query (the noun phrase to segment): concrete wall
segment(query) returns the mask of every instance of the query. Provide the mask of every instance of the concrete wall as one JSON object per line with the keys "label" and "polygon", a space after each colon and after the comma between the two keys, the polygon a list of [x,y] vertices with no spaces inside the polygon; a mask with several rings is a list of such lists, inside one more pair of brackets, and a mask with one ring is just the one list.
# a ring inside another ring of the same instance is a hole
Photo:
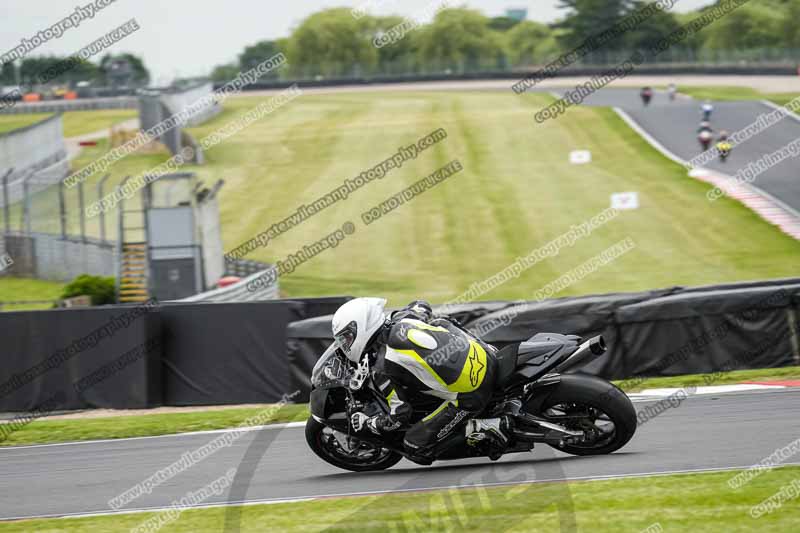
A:
{"label": "concrete wall", "polygon": [[[195,86],[183,91],[164,90],[160,91],[154,90],[140,96],[139,103],[140,123],[142,130],[148,130],[160,122],[191,107],[205,97],[210,96],[213,91],[213,85],[209,82]],[[185,146],[193,146],[195,155],[194,163],[203,164],[203,154],[199,146],[183,128],[178,126],[160,136],[159,141],[166,145],[172,154],[176,154]],[[210,100],[183,125],[189,127],[201,124],[217,115],[223,108]]]}
{"label": "concrete wall", "polygon": [[34,233],[30,236],[16,235],[4,235],[4,247],[14,260],[14,264],[6,270],[4,274],[64,282],[70,281],[79,275],[88,273],[93,275],[108,276],[115,276],[116,248],[112,244],[102,243],[90,238],[85,242],[75,239],[63,239],[57,235]]}
{"label": "concrete wall", "polygon": [[[169,92],[162,94],[161,99],[164,104],[173,114],[178,113],[211,94],[214,90],[212,82],[208,82],[196,86],[181,92]],[[190,127],[202,124],[220,112],[222,107],[212,102],[206,106],[189,120],[186,125]]]}
{"label": "concrete wall", "polygon": [[15,168],[15,175],[34,168],[38,169],[47,167],[67,155],[63,135],[63,123],[60,114],[54,116],[29,126],[8,132],[0,135],[0,176],[11,168]]}
{"label": "concrete wall", "polygon": [[[0,135],[0,179],[10,170],[14,171],[8,178],[9,202],[13,203],[22,199],[23,179],[34,174],[30,179],[31,191],[40,190],[66,177],[69,171],[66,148],[63,135],[63,123],[61,115],[55,115],[38,123]],[[0,205],[4,205],[4,200],[0,189]]]}
{"label": "concrete wall", "polygon": [[225,273],[225,264],[217,198],[201,202],[198,206],[199,227],[202,229],[201,244],[203,248],[204,274],[204,287],[213,287]]}

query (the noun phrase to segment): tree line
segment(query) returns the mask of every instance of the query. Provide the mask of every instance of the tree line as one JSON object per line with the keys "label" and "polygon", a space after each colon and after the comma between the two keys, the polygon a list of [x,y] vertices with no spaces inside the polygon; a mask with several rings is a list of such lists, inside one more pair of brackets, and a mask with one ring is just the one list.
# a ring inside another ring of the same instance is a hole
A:
{"label": "tree line", "polygon": [[[326,9],[308,16],[285,38],[261,41],[245,48],[234,62],[214,67],[209,76],[216,82],[225,82],[282,51],[288,58],[288,66],[261,79],[294,78],[476,72],[543,65],[582,44],[586,38],[610,28],[647,5],[647,0],[559,0],[564,17],[550,25],[527,20],[520,21],[506,17],[489,17],[473,9],[456,7],[439,10],[431,22],[419,25],[402,16],[375,16],[347,8]],[[751,0],[659,57],[663,61],[685,61],[736,58],[763,59],[797,57],[800,47],[800,0]],[[582,58],[583,63],[612,64],[635,49],[644,49],[722,2],[718,1],[694,12],[657,11],[634,28],[606,43],[598,50]],[[57,84],[71,84],[86,80],[94,85],[108,85],[110,64],[115,59],[126,58],[132,66],[136,86],[146,85],[151,77],[142,59],[132,54],[105,55],[98,63],[84,61],[52,81]],[[42,73],[66,58],[56,56],[27,57],[20,62],[18,73],[10,62],[0,67],[0,85],[30,84]],[[375,46],[387,34],[397,37],[384,45]]]}
{"label": "tree line", "polygon": [[[114,55],[106,54],[96,63],[85,60],[78,60],[65,72],[53,78],[49,83],[60,85],[74,85],[79,82],[88,82],[93,85],[100,86],[110,85],[112,62],[119,60],[126,60],[131,66],[131,82],[139,87],[149,84],[150,74],[142,59],[132,54],[120,54]],[[40,76],[52,69],[58,69],[67,58],[53,55],[25,57],[18,62],[18,68],[12,63],[4,63],[0,69],[0,85],[9,86],[17,85],[17,81],[24,86],[30,86],[35,85]]]}
{"label": "tree line", "polygon": [[[296,78],[496,70],[544,64],[579,45],[589,36],[598,34],[649,4],[643,0],[561,0],[560,7],[565,15],[557,22],[548,25],[528,20],[519,21],[506,17],[488,17],[478,11],[462,7],[443,9],[428,23],[417,27],[401,16],[373,16],[345,8],[325,9],[304,19],[286,38],[261,41],[244,49],[236,62],[215,67],[210,75],[214,81],[226,81],[236,76],[239,71],[252,67],[281,51],[288,56],[288,66],[270,77]],[[800,0],[751,0],[680,44],[660,59],[668,61],[732,57],[762,59],[779,53],[785,55],[800,48]],[[587,63],[608,63],[625,52],[642,49],[671,33],[718,4],[714,3],[692,12],[658,11],[637,26],[583,59]],[[375,46],[376,38],[401,28],[404,23],[409,30],[386,46]]]}

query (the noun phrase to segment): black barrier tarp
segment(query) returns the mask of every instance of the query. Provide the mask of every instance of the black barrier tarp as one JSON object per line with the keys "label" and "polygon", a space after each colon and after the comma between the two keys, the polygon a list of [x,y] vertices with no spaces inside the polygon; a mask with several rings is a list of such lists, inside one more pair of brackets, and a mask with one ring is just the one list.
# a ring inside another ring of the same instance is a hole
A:
{"label": "black barrier tarp", "polygon": [[[59,410],[94,407],[139,408],[161,405],[205,405],[272,402],[298,389],[307,396],[309,374],[317,358],[332,340],[329,315],[308,319],[314,313],[332,311],[350,298],[338,298],[240,303],[165,304],[130,321],[128,325],[57,364],[31,381],[16,385],[16,376],[125,313],[132,313],[136,306],[104,306],[99,308],[0,313],[0,411],[25,411],[48,402],[60,392]],[[513,302],[483,302],[446,308],[470,329],[497,345],[524,340],[543,330],[588,336],[601,333],[607,337],[612,349],[586,369],[617,380],[638,375],[666,375],[800,364],[800,278],[686,289],[676,288],[645,292],[568,298],[534,303],[504,322],[497,316],[508,313]],[[145,356],[122,357],[151,340],[160,339]],[[74,387],[96,373],[103,376],[86,387]],[[486,325],[499,326],[487,332],[481,328]]]}
{"label": "black barrier tarp", "polygon": [[254,302],[171,304],[163,308],[165,394],[164,401],[166,405],[209,405],[275,402],[297,390],[289,376],[290,360],[286,352],[287,343],[286,330],[289,323],[334,310],[352,297],[339,297],[299,299]]}
{"label": "black barrier tarp", "polygon": [[[623,379],[639,375],[658,376],[730,370],[736,368],[764,368],[800,364],[800,323],[800,278],[723,284],[701,287],[675,287],[643,292],[608,294],[530,302],[492,302],[468,304],[465,310],[471,313],[472,319],[459,318],[468,329],[498,347],[525,340],[540,332],[554,332],[580,335],[585,338],[603,334],[609,346],[608,352],[585,366],[582,370],[611,379]],[[290,370],[293,387],[307,396],[310,372],[317,358],[332,341],[329,316],[290,324],[288,331]],[[684,351],[691,345],[696,353],[668,367],[664,363],[676,352]],[[703,340],[704,332],[724,333],[724,342]],[[753,305],[764,307],[759,314],[746,312]],[[744,312],[744,320],[737,317]]]}
{"label": "black barrier tarp", "polygon": [[285,394],[291,394],[287,387],[289,383],[285,330],[287,324],[303,315],[303,302],[276,301],[272,302],[193,304],[177,304],[166,306],[163,311],[164,344],[165,404],[178,406],[277,402]]}
{"label": "black barrier tarp", "polygon": [[[51,399],[55,393],[62,391],[63,397],[55,408],[67,410],[97,407],[126,409],[168,405],[212,405],[278,401],[284,393],[291,394],[285,330],[288,322],[335,310],[350,297],[336,297],[241,303],[164,304],[106,338],[49,370],[30,383],[17,387],[8,386],[0,397],[0,411],[23,411],[32,409]],[[137,306],[102,306],[97,308],[0,313],[0,384],[4,383],[118,316],[132,311]],[[135,350],[149,342],[146,350]]]}
{"label": "black barrier tarp", "polygon": [[605,355],[595,359],[583,368],[584,371],[605,376],[611,375],[612,369],[606,367],[613,366],[614,353],[619,333],[613,315],[619,307],[681,290],[680,287],[662,290],[633,293],[617,293],[569,298],[564,298],[519,304],[487,314],[467,324],[467,328],[485,340],[499,347],[515,342],[524,341],[538,333],[549,332],[578,335],[584,338],[602,334],[610,349]]}
{"label": "black barrier tarp", "polygon": [[614,361],[613,376],[623,378],[638,376],[662,376],[703,373],[740,369],[777,367],[796,364],[798,342],[796,317],[792,302],[800,290],[800,284],[793,285],[754,287],[678,294],[622,307],[616,312],[616,320],[622,332],[621,349]]}
{"label": "black barrier tarp", "polygon": [[[149,339],[158,339],[160,335],[160,322],[157,310],[142,313],[133,306],[110,306],[97,308],[0,313],[0,411],[28,411],[46,402],[55,395],[59,395],[56,409],[70,410],[92,407],[115,408],[142,408],[160,405],[162,398],[160,366],[160,345],[156,342],[145,356],[131,357],[123,363],[119,358],[141,346]],[[111,335],[98,338],[96,342],[82,339],[115,320],[120,324],[129,324],[116,330]],[[31,382],[20,375],[47,360],[52,365],[34,373],[38,375]],[[74,346],[65,360],[55,354]],[[131,316],[139,315],[132,320],[120,321],[121,316]],[[75,385],[82,381],[85,388],[79,392]],[[91,386],[85,380],[94,375]],[[105,369],[103,375],[94,373]]]}

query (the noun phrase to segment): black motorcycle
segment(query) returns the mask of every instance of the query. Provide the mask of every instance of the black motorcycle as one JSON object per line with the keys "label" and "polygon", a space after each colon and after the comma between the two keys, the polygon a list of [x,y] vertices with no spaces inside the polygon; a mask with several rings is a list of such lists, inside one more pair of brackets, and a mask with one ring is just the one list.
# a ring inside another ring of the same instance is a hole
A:
{"label": "black motorcycle", "polygon": [[653,97],[653,91],[648,86],[641,91],[640,96],[642,100],[644,106],[647,107],[650,103]]}
{"label": "black motorcycle", "polygon": [[[579,336],[541,333],[524,342],[511,344],[495,353],[499,363],[495,393],[488,407],[477,418],[506,416],[510,422],[508,446],[499,451],[482,442],[474,446],[464,443],[445,450],[436,456],[436,460],[488,457],[494,460],[507,453],[527,452],[533,449],[535,443],[545,443],[563,452],[575,455],[598,455],[612,453],[626,444],[633,436],[637,426],[636,412],[630,400],[624,392],[606,380],[584,373],[569,373],[607,350],[601,335],[582,342]],[[349,422],[351,413],[362,412],[370,416],[389,412],[389,404],[373,373],[358,373],[335,345],[331,345],[313,368],[310,413],[305,432],[308,444],[319,457],[338,468],[354,471],[380,470],[390,468],[407,455],[403,448],[403,431],[398,431],[379,436],[364,431],[354,434]]]}

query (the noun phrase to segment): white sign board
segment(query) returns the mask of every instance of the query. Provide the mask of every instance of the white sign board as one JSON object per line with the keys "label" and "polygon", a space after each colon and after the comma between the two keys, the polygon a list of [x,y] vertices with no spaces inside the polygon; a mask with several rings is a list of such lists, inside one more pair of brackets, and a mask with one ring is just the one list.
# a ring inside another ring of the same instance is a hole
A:
{"label": "white sign board", "polygon": [[639,202],[638,193],[634,192],[625,192],[621,193],[613,193],[611,196],[611,207],[618,210],[637,209],[639,208]]}
{"label": "white sign board", "polygon": [[586,164],[590,163],[592,159],[591,152],[587,150],[577,150],[570,153],[570,163],[577,165],[582,164]]}

